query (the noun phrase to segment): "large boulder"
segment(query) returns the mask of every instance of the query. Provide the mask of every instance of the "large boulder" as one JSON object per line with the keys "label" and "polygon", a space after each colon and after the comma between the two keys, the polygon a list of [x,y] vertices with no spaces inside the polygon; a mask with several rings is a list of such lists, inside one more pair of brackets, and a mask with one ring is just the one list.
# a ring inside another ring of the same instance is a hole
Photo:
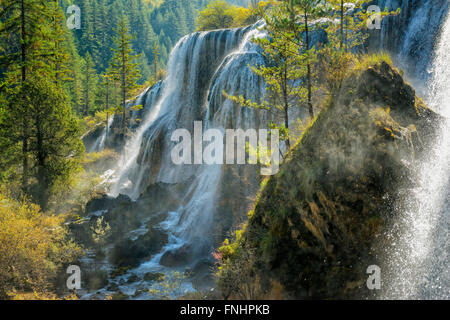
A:
{"label": "large boulder", "polygon": [[135,240],[127,239],[123,239],[116,243],[110,254],[110,262],[119,267],[137,267],[141,261],[146,258],[150,258],[154,254],[158,253],[168,241],[168,235],[163,231],[156,228],[150,228],[145,234],[140,236]]}

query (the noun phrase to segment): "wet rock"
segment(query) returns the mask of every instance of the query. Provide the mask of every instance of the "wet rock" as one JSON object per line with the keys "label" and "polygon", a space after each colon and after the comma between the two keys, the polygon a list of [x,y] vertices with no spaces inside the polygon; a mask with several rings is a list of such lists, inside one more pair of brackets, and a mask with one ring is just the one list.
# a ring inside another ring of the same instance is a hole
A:
{"label": "wet rock", "polygon": [[144,281],[154,281],[159,282],[164,280],[164,274],[160,273],[155,273],[149,272],[145,274],[143,278]]}
{"label": "wet rock", "polygon": [[179,249],[175,250],[168,251],[162,256],[160,260],[160,264],[167,267],[174,267],[183,266],[189,263],[192,259],[190,255],[189,248],[185,246]]}
{"label": "wet rock", "polygon": [[111,300],[126,300],[130,297],[129,296],[120,291],[118,292],[117,292],[112,295],[111,296]]}
{"label": "wet rock", "polygon": [[200,291],[209,290],[215,286],[214,269],[214,262],[209,259],[203,259],[198,261],[195,265],[190,272],[190,278],[195,289]]}
{"label": "wet rock", "polygon": [[87,288],[92,291],[97,290],[104,287],[108,284],[108,275],[106,271],[104,270],[92,270],[94,271],[85,272],[83,277]]}
{"label": "wet rock", "polygon": [[168,251],[162,256],[160,260],[160,264],[164,266],[171,267],[185,266],[192,263],[198,259],[203,257],[208,256],[212,249],[211,245],[205,238],[201,237],[197,237],[191,240],[190,244],[186,244],[181,247],[180,248]]}
{"label": "wet rock", "polygon": [[127,283],[131,283],[135,282],[139,280],[139,277],[137,275],[133,274],[129,276],[127,280]]}
{"label": "wet rock", "polygon": [[136,240],[126,239],[120,240],[113,248],[110,255],[110,262],[118,266],[129,266],[134,267],[138,266],[141,260],[145,258],[149,258],[152,254],[158,253],[168,241],[168,237],[166,233],[156,228],[151,228],[146,234],[139,236]]}
{"label": "wet rock", "polygon": [[119,290],[119,286],[115,283],[111,283],[107,288],[108,291],[117,291]]}
{"label": "wet rock", "polygon": [[120,194],[117,198],[111,197],[105,194],[100,194],[89,201],[86,205],[85,213],[91,213],[99,211],[108,210],[112,209],[125,204],[130,204],[131,200],[128,196]]}
{"label": "wet rock", "polygon": [[129,266],[122,266],[117,268],[112,271],[111,270],[110,276],[111,278],[115,278],[116,277],[121,276],[127,273],[130,268]]}
{"label": "wet rock", "polygon": [[95,150],[96,144],[98,140],[104,133],[106,128],[106,124],[104,123],[99,123],[92,129],[86,133],[82,136],[82,140],[86,150],[89,152],[93,152],[97,150]]}
{"label": "wet rock", "polygon": [[160,260],[160,264],[167,267],[175,267],[187,265],[195,259],[195,255],[193,247],[190,245],[185,245],[180,248],[168,251],[162,256]]}

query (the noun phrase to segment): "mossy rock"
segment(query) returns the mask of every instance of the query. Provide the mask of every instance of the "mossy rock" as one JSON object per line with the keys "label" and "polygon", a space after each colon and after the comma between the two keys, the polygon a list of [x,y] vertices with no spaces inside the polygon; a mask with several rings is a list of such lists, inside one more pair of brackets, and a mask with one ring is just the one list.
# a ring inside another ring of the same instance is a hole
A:
{"label": "mossy rock", "polygon": [[118,292],[117,292],[111,295],[111,300],[125,300],[129,299],[129,296],[120,291]]}
{"label": "mossy rock", "polygon": [[108,285],[108,275],[107,271],[103,270],[96,270],[85,273],[83,278],[86,282],[86,286],[90,291],[94,291],[102,288]]}
{"label": "mossy rock", "polygon": [[127,283],[131,283],[135,282],[139,280],[139,277],[137,275],[133,274],[129,276],[127,280]]}
{"label": "mossy rock", "polygon": [[110,262],[118,266],[126,266],[137,267],[144,258],[148,258],[153,254],[159,252],[168,241],[168,235],[164,232],[155,228],[150,228],[148,232],[140,236],[135,240],[127,239],[123,239],[118,242],[111,251],[109,258]]}
{"label": "mossy rock", "polygon": [[119,276],[121,276],[127,273],[131,268],[130,266],[121,266],[111,271],[110,276],[111,278],[115,278]]}
{"label": "mossy rock", "polygon": [[164,281],[165,275],[161,273],[156,273],[148,272],[150,273],[146,273],[143,278],[145,282],[146,281],[154,281],[159,282]]}
{"label": "mossy rock", "polygon": [[246,268],[252,269],[248,272],[260,286],[261,296],[270,291],[273,283],[280,284],[287,297],[305,299],[317,298],[330,299],[360,298],[368,294],[365,285],[367,265],[378,263],[374,250],[376,241],[391,221],[394,203],[398,203],[402,195],[398,190],[402,187],[406,189],[414,184],[410,163],[416,160],[426,148],[426,142],[433,135],[432,124],[438,117],[423,104],[409,85],[405,83],[400,74],[384,61],[353,75],[344,82],[341,91],[320,114],[286,158],[277,175],[271,177],[262,191],[254,210],[229,266],[225,265],[221,273],[239,279],[244,272],[233,266],[246,257],[252,256]]}

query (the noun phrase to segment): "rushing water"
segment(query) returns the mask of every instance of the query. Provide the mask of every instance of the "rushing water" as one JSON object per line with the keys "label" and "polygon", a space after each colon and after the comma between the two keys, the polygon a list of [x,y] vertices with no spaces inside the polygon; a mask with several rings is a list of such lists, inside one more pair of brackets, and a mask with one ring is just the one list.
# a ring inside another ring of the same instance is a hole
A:
{"label": "rushing water", "polygon": [[[417,167],[418,177],[418,186],[410,191],[410,196],[406,201],[405,210],[401,212],[391,232],[393,241],[391,252],[388,255],[388,270],[385,270],[386,277],[384,283],[385,289],[381,298],[398,299],[450,299],[449,249],[450,191],[450,120],[445,120],[440,124],[436,141],[426,160]],[[450,118],[450,15],[448,15],[442,29],[432,61],[431,78],[429,82],[427,102],[430,108],[442,115]]]}
{"label": "rushing water", "polygon": [[[169,242],[161,252],[123,276],[112,280],[117,284],[135,274],[140,280],[147,272],[162,272],[168,274],[178,268],[166,268],[159,263],[164,254],[188,245],[198,257],[209,255],[212,245],[212,222],[216,211],[217,191],[223,172],[221,165],[173,165],[170,156],[174,143],[171,139],[172,132],[180,127],[192,132],[194,121],[203,121],[203,130],[214,128],[221,130],[232,128],[267,128],[269,118],[265,112],[239,107],[223,97],[223,89],[232,95],[242,95],[257,102],[264,94],[265,86],[261,78],[251,71],[250,65],[263,64],[264,60],[259,48],[251,42],[252,38],[264,35],[255,25],[251,27],[195,33],[181,39],[171,53],[168,65],[168,76],[163,82],[152,88],[148,89],[128,105],[143,105],[142,121],[128,142],[113,173],[109,173],[112,182],[111,195],[126,194],[136,201],[149,184],[160,182],[173,184],[193,181],[180,201],[181,205],[176,211],[170,212],[167,219],[158,226],[169,234]],[[143,280],[118,286],[122,292],[132,295],[139,288],[147,285]],[[147,290],[135,298],[152,298]],[[189,283],[184,283],[183,291],[192,290]],[[136,114],[132,113],[131,118],[138,118]],[[177,269],[184,271],[184,265]]]}
{"label": "rushing water", "polygon": [[95,142],[89,147],[87,151],[88,153],[97,152],[104,150],[106,140],[110,131],[110,128],[112,124],[114,116],[111,116],[108,120],[107,124],[103,131],[101,135],[99,135]]}

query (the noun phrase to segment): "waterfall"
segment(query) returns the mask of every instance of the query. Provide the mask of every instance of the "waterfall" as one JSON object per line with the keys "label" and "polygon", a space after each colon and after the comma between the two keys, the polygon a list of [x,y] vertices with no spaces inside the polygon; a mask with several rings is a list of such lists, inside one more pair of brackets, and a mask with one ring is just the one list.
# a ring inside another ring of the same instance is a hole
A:
{"label": "waterfall", "polygon": [[161,85],[148,92],[144,92],[136,104],[145,97],[144,121],[140,125],[132,138],[127,144],[121,160],[117,166],[116,179],[111,190],[111,195],[116,196],[120,193],[128,194],[132,199],[137,199],[147,186],[155,182],[176,183],[185,181],[196,173],[198,168],[171,165],[170,152],[174,145],[170,138],[173,131],[178,128],[192,130],[194,121],[203,119],[206,109],[206,99],[210,82],[217,68],[229,54],[237,49],[242,42],[243,36],[252,30],[252,27],[227,30],[220,30],[209,32],[200,32],[185,36],[177,44],[171,54],[168,64],[168,75]]}
{"label": "waterfall", "polygon": [[101,138],[98,149],[100,151],[104,150],[107,136],[108,136],[110,128],[112,124],[114,117],[114,115],[113,115],[109,117],[105,130]]}
{"label": "waterfall", "polygon": [[168,76],[163,82],[145,91],[127,106],[143,105],[143,119],[131,138],[126,144],[116,169],[110,195],[115,196],[121,193],[129,196],[136,201],[149,185],[156,183],[176,184],[191,181],[191,184],[180,201],[181,205],[176,212],[169,213],[171,221],[177,221],[175,225],[170,222],[171,241],[164,251],[172,250],[185,244],[193,245],[204,252],[211,249],[212,232],[211,227],[217,199],[216,191],[223,174],[222,165],[176,165],[171,162],[171,151],[176,144],[170,139],[173,131],[180,128],[193,132],[194,121],[203,121],[203,131],[212,128],[223,130],[237,128],[267,128],[270,117],[263,111],[240,107],[223,96],[223,90],[233,95],[242,95],[256,102],[264,96],[265,88],[263,80],[252,71],[250,66],[264,64],[264,58],[259,47],[251,42],[253,36],[264,36],[259,23],[250,27],[193,33],[181,39],[172,51],[168,65]]}
{"label": "waterfall", "polygon": [[[265,82],[251,70],[251,66],[264,64],[264,57],[260,48],[251,41],[253,37],[260,37],[266,35],[260,30],[261,22],[249,27],[193,33],[182,38],[173,49],[168,62],[168,71],[166,79],[145,91],[126,106],[130,108],[135,105],[143,105],[143,110],[131,111],[131,119],[143,118],[125,146],[113,175],[110,195],[115,196],[125,194],[137,201],[149,186],[159,183],[174,185],[188,183],[187,187],[179,200],[180,205],[176,210],[169,212],[166,220],[156,226],[166,231],[169,236],[169,242],[160,253],[130,272],[141,276],[148,272],[169,272],[173,269],[165,267],[159,263],[165,254],[181,249],[186,249],[193,258],[209,257],[214,245],[214,220],[219,199],[218,189],[223,179],[225,165],[174,165],[171,159],[171,152],[176,143],[170,140],[175,129],[186,129],[192,133],[195,121],[203,121],[203,131],[213,128],[223,132],[227,129],[267,128],[272,116],[265,111],[242,107],[224,97],[223,90],[232,95],[241,95],[253,101],[259,101],[265,94]],[[121,290],[133,292],[135,284],[122,286]],[[236,193],[242,193],[242,190],[231,190]],[[139,298],[149,298],[147,294]],[[259,169],[254,167],[255,172]]]}
{"label": "waterfall", "polygon": [[[450,295],[449,251],[450,191],[450,119],[442,120],[433,149],[422,163],[417,167],[418,177],[418,185],[412,190],[389,235],[393,242],[387,258],[387,268],[384,272],[383,291],[382,298],[393,299],[448,299]],[[450,47],[450,13],[444,21],[432,60],[431,76],[428,87],[427,102],[430,108],[444,116],[450,118]]]}
{"label": "waterfall", "polygon": [[[111,179],[114,182],[109,193],[113,196],[117,196],[122,190],[126,194],[125,188],[129,187],[130,183],[128,179],[128,175],[135,164],[138,154],[139,148],[141,144],[143,134],[148,127],[155,119],[159,114],[161,107],[161,102],[158,101],[162,85],[159,81],[155,86],[144,91],[136,100],[136,105],[141,105],[143,109],[144,118],[132,138],[126,144],[120,158],[115,172]],[[145,98],[145,104],[144,101],[144,96]]]}
{"label": "waterfall", "polygon": [[379,32],[379,39],[376,49],[387,51],[391,53],[396,64],[401,67],[405,71],[409,81],[413,83],[415,89],[422,93],[426,91],[426,87],[423,86],[424,81],[429,80],[430,75],[431,59],[436,41],[445,18],[449,2],[448,0],[378,0],[378,4],[382,9],[386,8],[390,11],[401,9],[400,15],[387,17],[382,21],[382,28]]}
{"label": "waterfall", "polygon": [[113,121],[113,116],[109,118],[106,126],[102,131],[101,135],[99,135],[93,144],[88,148],[87,152],[90,153],[96,152],[100,152],[104,150],[107,137],[108,137],[109,131]]}

